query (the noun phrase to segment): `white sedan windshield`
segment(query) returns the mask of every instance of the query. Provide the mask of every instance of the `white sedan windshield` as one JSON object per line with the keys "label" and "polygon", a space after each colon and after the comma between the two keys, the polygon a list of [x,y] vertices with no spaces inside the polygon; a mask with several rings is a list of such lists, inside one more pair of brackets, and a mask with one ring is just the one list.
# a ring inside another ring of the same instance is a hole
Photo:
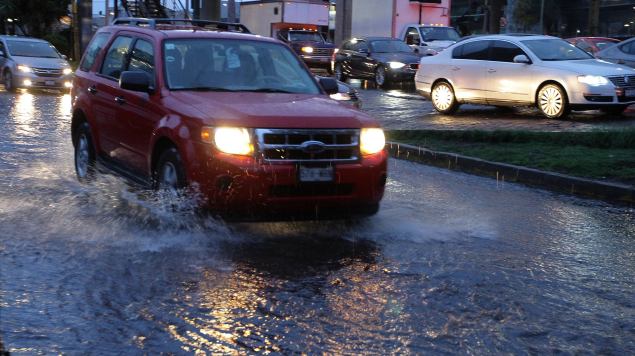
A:
{"label": "white sedan windshield", "polygon": [[231,91],[270,92],[320,94],[320,90],[312,77],[295,56],[287,47],[278,44],[260,41],[233,40],[227,39],[177,39],[164,41],[164,61],[168,87],[172,90]]}

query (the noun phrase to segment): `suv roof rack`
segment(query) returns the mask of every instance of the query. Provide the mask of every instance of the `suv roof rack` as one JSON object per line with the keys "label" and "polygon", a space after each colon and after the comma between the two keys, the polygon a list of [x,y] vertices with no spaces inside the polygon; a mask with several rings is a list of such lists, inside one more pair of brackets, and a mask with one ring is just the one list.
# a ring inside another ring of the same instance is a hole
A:
{"label": "suv roof rack", "polygon": [[117,18],[113,20],[112,25],[134,26],[145,27],[158,30],[177,29],[186,29],[203,30],[218,31],[237,32],[250,34],[251,33],[246,26],[240,23],[236,23],[204,20],[192,19],[158,18],[143,18],[127,17],[125,18]]}

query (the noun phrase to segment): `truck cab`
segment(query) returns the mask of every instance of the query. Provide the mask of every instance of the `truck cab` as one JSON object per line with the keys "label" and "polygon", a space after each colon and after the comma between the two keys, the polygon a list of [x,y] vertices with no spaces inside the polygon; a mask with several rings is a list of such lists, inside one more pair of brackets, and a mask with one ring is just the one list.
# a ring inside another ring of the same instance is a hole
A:
{"label": "truck cab", "polygon": [[280,29],[277,34],[278,39],[288,44],[302,59],[309,67],[326,69],[330,73],[331,69],[330,64],[331,59],[335,46],[325,40],[321,33],[315,30],[303,29]]}
{"label": "truck cab", "polygon": [[425,55],[435,55],[456,42],[460,39],[460,35],[454,28],[447,26],[431,25],[413,24],[409,24],[404,27],[399,38],[419,53]]}

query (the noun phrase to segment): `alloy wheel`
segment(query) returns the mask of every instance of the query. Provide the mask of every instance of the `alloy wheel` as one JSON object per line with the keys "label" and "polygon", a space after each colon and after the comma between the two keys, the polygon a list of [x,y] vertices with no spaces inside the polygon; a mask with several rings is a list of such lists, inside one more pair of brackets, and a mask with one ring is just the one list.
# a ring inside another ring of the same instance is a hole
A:
{"label": "alloy wheel", "polygon": [[445,83],[442,83],[435,86],[432,92],[432,100],[435,107],[440,111],[445,111],[450,109],[454,101],[454,94],[451,88]]}
{"label": "alloy wheel", "polygon": [[159,184],[160,189],[169,191],[175,193],[178,188],[178,179],[177,172],[176,168],[172,162],[167,162],[162,166]]}
{"label": "alloy wheel", "polygon": [[385,68],[380,66],[381,67],[377,68],[375,76],[375,81],[378,86],[382,86],[385,84],[386,78]]}
{"label": "alloy wheel", "polygon": [[561,116],[564,109],[565,103],[564,99],[563,94],[559,88],[553,85],[547,85],[540,90],[538,97],[538,103],[539,107],[544,114],[549,117],[555,118]]}

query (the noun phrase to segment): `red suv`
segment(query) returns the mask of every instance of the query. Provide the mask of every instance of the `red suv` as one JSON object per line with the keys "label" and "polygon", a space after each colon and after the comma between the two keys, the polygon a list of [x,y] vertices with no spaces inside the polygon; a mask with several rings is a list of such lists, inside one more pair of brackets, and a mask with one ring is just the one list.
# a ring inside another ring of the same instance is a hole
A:
{"label": "red suv", "polygon": [[72,141],[75,148],[75,167],[79,181],[88,181],[103,167],[140,183],[175,194],[194,189],[202,197],[200,205],[225,218],[279,220],[342,217],[376,214],[383,195],[387,170],[387,155],[384,134],[376,121],[362,112],[330,99],[328,95],[337,91],[337,83],[331,78],[316,79],[289,47],[277,40],[238,32],[214,22],[179,20],[118,19],[113,26],[101,28],[94,36],[83,57],[73,83]]}

